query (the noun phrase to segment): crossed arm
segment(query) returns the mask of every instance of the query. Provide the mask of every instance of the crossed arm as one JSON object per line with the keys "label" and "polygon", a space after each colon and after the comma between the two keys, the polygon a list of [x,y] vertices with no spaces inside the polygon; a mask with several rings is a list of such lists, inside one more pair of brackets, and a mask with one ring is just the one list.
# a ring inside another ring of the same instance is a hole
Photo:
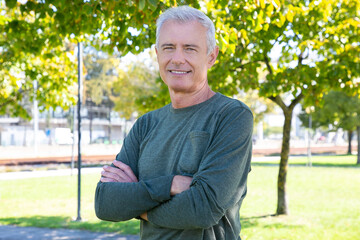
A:
{"label": "crossed arm", "polygon": [[[118,168],[112,167],[107,165],[103,167],[102,176],[100,180],[102,182],[124,182],[122,183],[138,182],[137,178],[130,167],[120,161],[113,160],[113,164]],[[170,195],[173,196],[182,192],[190,188],[190,185],[192,181],[191,177],[179,175],[175,175],[173,178],[170,191]],[[141,219],[147,220],[147,212],[145,212],[140,215]]]}

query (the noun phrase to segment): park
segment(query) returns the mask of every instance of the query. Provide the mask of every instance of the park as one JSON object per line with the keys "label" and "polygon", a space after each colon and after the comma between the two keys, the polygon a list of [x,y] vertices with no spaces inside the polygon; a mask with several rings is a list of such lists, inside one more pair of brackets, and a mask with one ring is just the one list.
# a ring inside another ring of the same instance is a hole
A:
{"label": "park", "polygon": [[[219,53],[215,64],[208,72],[208,83],[213,90],[246,103],[254,113],[253,152],[247,194],[240,211],[241,239],[359,239],[360,191],[360,106],[360,0],[332,1],[298,1],[288,2],[280,0],[234,1],[162,1],[152,0],[124,1],[24,1],[8,0],[0,2],[0,65],[0,156],[0,225],[54,229],[75,229],[138,236],[140,229],[139,219],[120,222],[99,221],[94,212],[94,191],[99,180],[101,164],[109,164],[120,149],[131,127],[139,116],[170,103],[168,89],[159,76],[154,46],[156,17],[168,8],[180,5],[189,5],[202,11],[213,20]],[[71,150],[72,143],[72,155],[60,156],[60,150],[51,150],[61,161],[55,164],[38,166],[34,164],[47,147]],[[17,154],[31,150],[32,165],[17,166],[5,152],[5,148],[17,149]],[[87,162],[85,147],[92,148],[92,153],[106,150],[106,155]],[[260,144],[277,141],[272,153],[259,153]],[[307,152],[295,153],[298,142],[304,143]],[[64,168],[65,174],[40,176],[41,172],[60,172]],[[329,147],[329,151],[314,152],[318,144]],[[266,120],[276,113],[279,124]],[[345,150],[335,151],[339,145],[338,138]],[[59,133],[67,133],[66,142],[57,142],[66,139]],[[86,161],[81,165],[81,153]],[[8,177],[26,175],[30,172],[29,177]],[[74,150],[75,142],[79,148]]]}

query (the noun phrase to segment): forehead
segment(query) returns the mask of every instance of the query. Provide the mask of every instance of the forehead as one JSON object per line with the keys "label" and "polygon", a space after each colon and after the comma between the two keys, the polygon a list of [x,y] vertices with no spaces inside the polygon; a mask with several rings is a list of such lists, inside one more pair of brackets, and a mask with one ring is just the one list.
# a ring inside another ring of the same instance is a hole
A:
{"label": "forehead", "polygon": [[179,22],[172,20],[164,22],[161,28],[159,34],[159,45],[168,43],[175,44],[195,44],[199,45],[206,44],[206,35],[207,29],[197,21],[192,21],[181,23],[183,22]]}

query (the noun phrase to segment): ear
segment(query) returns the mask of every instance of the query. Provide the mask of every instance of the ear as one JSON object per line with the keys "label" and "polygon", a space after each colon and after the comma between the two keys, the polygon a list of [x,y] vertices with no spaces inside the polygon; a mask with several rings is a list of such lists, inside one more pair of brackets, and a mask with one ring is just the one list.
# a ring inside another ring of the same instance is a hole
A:
{"label": "ear", "polygon": [[158,56],[159,58],[158,54],[158,50],[155,46],[156,57],[158,62]]}
{"label": "ear", "polygon": [[219,53],[219,49],[218,46],[215,46],[215,47],[212,52],[208,55],[208,68],[210,68],[214,65],[216,60]]}

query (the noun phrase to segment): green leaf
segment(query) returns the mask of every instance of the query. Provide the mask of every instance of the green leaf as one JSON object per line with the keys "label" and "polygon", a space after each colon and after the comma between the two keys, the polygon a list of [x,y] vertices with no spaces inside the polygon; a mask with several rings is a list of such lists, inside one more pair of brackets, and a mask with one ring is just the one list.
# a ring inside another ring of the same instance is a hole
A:
{"label": "green leaf", "polygon": [[260,0],[260,5],[262,9],[265,9],[266,5],[265,4],[265,0]]}
{"label": "green leaf", "polygon": [[148,0],[149,4],[152,6],[156,8],[158,4],[159,1],[157,0]]}
{"label": "green leaf", "polygon": [[274,8],[273,4],[269,4],[266,9],[266,16],[271,17],[273,13]]}
{"label": "green leaf", "polygon": [[11,9],[12,8],[14,8],[16,6],[17,2],[17,0],[6,0],[5,3],[6,1],[6,6]]}
{"label": "green leaf", "polygon": [[292,11],[288,11],[286,15],[286,19],[290,22],[293,22],[293,12]]}
{"label": "green leaf", "polygon": [[146,0],[139,0],[139,10],[143,10],[145,6],[146,2]]}

